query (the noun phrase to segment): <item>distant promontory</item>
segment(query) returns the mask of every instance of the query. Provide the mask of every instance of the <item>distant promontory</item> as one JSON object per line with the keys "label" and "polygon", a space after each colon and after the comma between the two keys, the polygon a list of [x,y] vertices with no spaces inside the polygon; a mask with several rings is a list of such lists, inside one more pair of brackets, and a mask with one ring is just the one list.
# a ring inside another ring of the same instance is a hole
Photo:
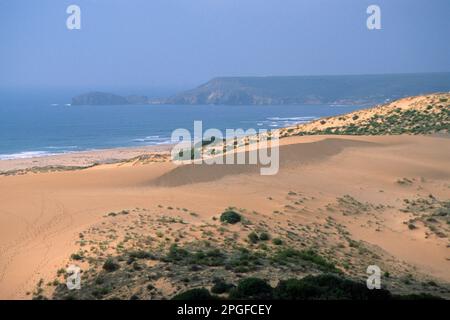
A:
{"label": "distant promontory", "polygon": [[72,101],[72,105],[155,104],[202,105],[287,105],[310,104],[351,104],[368,105],[409,96],[438,92],[450,92],[450,73],[421,73],[419,74],[358,75],[330,76],[277,76],[255,77],[221,77],[215,78],[202,85],[167,98],[159,99],[149,99],[144,96],[134,96],[124,97],[108,93],[93,92],[74,97]]}

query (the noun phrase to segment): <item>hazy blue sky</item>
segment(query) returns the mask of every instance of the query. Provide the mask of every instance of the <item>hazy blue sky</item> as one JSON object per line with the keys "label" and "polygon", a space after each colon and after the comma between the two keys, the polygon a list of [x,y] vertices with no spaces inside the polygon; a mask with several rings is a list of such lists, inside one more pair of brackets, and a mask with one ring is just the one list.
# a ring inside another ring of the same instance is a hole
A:
{"label": "hazy blue sky", "polygon": [[[295,75],[385,73],[439,71],[450,71],[450,0],[203,0],[0,0],[0,86],[126,86],[163,87],[196,85],[216,76],[237,75]],[[366,9],[369,4],[379,4],[382,11],[382,30],[370,31],[366,28]],[[66,7],[74,3],[81,7],[82,29],[70,31],[66,27]]]}

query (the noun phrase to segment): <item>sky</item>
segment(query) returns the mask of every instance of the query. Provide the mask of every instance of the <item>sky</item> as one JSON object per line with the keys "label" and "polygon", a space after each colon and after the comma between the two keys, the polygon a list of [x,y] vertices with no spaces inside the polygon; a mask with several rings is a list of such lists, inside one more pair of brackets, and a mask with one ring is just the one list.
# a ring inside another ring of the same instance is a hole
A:
{"label": "sky", "polygon": [[[75,86],[92,87],[189,87],[201,84],[216,76],[315,75],[429,72],[450,71],[450,0],[193,0],[0,0],[0,87],[68,87]],[[369,30],[366,25],[366,9],[373,3],[381,8],[381,30]],[[70,30],[66,27],[67,7],[73,3],[81,8],[81,30]]]}

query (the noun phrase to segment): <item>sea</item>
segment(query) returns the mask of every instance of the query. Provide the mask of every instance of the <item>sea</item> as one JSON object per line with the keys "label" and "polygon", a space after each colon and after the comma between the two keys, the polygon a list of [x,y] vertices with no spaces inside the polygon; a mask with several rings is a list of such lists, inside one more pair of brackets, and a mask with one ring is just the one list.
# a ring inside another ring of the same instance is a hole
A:
{"label": "sea", "polygon": [[203,130],[215,128],[225,133],[225,129],[274,129],[301,123],[306,123],[321,117],[344,114],[363,107],[356,105],[273,105],[265,106],[243,105],[236,106],[220,105],[117,105],[91,106],[70,106],[70,96],[61,94],[57,95],[51,92],[29,95],[25,92],[10,92],[0,91],[0,160],[38,157],[82,151],[126,147],[137,147],[168,144],[175,129],[183,128],[193,132],[194,121],[202,121]]}

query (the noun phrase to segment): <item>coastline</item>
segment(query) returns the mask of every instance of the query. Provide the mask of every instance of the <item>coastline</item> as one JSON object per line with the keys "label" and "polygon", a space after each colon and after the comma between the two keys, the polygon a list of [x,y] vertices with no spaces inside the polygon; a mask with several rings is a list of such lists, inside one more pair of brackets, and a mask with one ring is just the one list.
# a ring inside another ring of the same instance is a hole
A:
{"label": "coastline", "polygon": [[[437,93],[421,96],[407,97],[391,102],[374,106],[335,116],[330,116],[313,119],[307,123],[301,122],[294,125],[290,124],[282,127],[272,129],[279,133],[281,139],[292,136],[305,134],[310,136],[334,134],[336,136],[340,135],[359,136],[414,134],[431,134],[446,137],[448,133],[433,132],[434,128],[431,124],[441,123],[441,129],[445,129],[446,118],[443,104],[449,100],[449,93]],[[35,157],[0,160],[0,175],[32,169],[37,172],[44,171],[83,169],[101,164],[110,164],[123,162],[137,157],[163,154],[167,156],[173,144],[162,144],[137,147],[122,147],[84,151],[79,151],[56,154],[42,155]],[[413,113],[418,111],[429,116],[423,122],[421,130],[417,131],[411,124],[409,126],[403,123],[412,121]],[[391,121],[390,127],[405,126],[401,129],[379,128],[384,121]],[[248,137],[241,137],[238,147],[244,147],[248,141]],[[355,135],[355,125],[365,129]],[[391,120],[394,110],[397,123],[394,125]],[[429,107],[436,104],[434,108]]]}
{"label": "coastline", "polygon": [[79,168],[88,167],[99,164],[106,164],[115,163],[123,161],[146,154],[166,153],[171,149],[171,144],[164,145],[155,145],[139,147],[122,147],[107,149],[103,149],[84,151],[68,152],[66,153],[47,155],[42,156],[17,159],[8,159],[0,160],[0,174],[16,170],[24,170],[32,168],[57,167],[77,167]]}

